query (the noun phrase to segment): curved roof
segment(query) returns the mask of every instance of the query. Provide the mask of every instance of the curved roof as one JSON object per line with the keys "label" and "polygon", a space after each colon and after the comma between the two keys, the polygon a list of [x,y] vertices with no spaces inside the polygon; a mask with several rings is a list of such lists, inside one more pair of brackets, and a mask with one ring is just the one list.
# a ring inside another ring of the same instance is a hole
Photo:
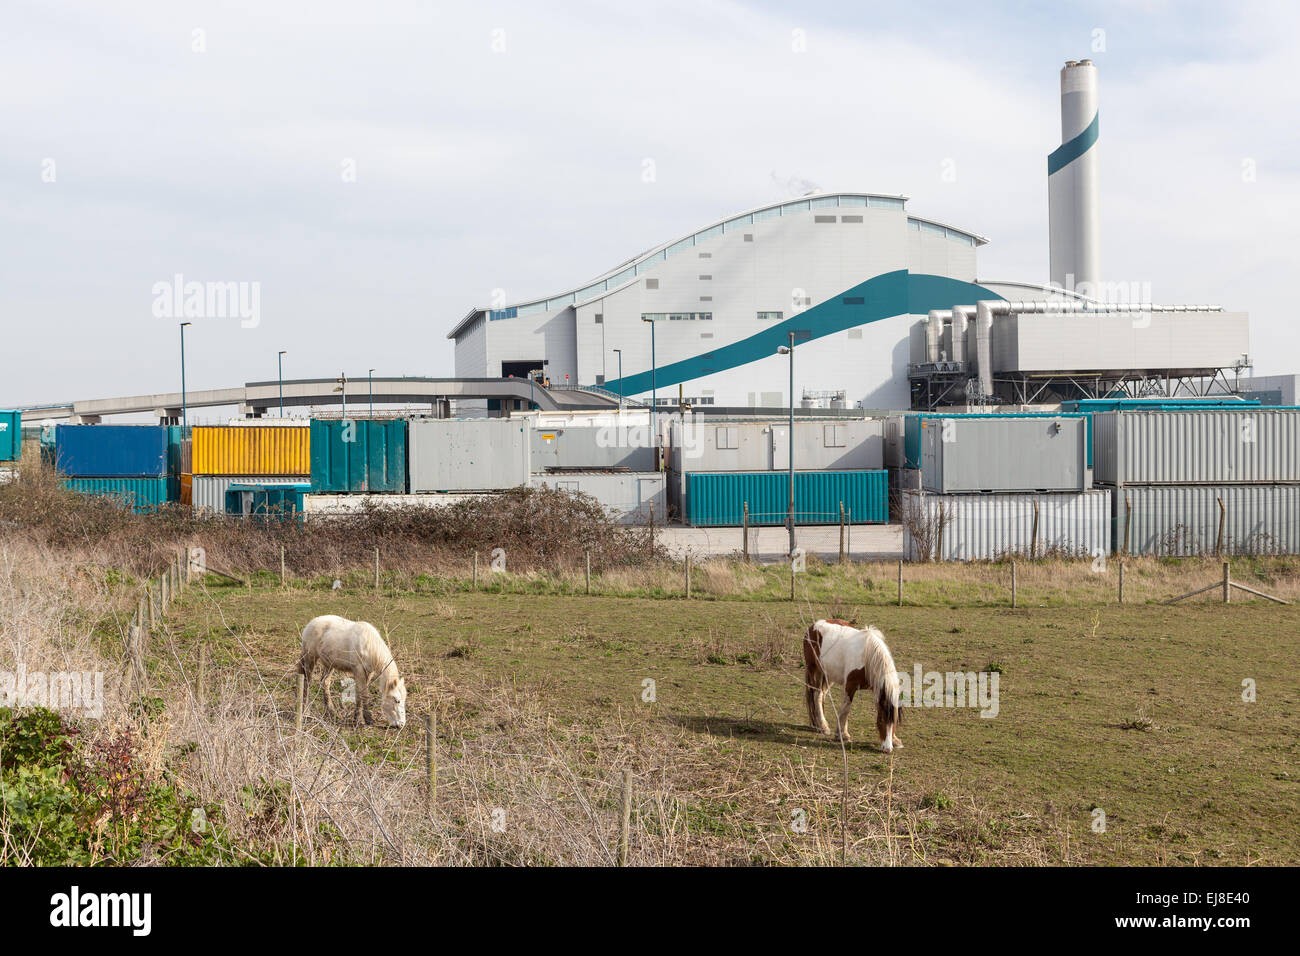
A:
{"label": "curved roof", "polygon": [[[853,192],[830,193],[811,193],[797,199],[760,206],[716,221],[701,229],[656,246],[621,263],[585,285],[549,297],[528,300],[498,309],[473,308],[448,334],[453,339],[483,312],[493,319],[511,318],[538,312],[547,312],[602,296],[631,284],[639,276],[671,255],[739,227],[780,217],[786,214],[825,208],[863,207],[904,209],[909,196]],[[988,243],[987,238],[935,220],[908,215],[909,225],[977,246]]]}

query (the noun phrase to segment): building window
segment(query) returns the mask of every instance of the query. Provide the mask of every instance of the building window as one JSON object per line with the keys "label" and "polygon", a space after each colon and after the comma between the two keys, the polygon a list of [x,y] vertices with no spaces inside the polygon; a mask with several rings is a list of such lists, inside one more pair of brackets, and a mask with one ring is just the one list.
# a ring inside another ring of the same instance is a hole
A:
{"label": "building window", "polygon": [[828,424],[824,426],[824,444],[826,448],[846,447],[846,429],[844,425],[836,424]]}
{"label": "building window", "polygon": [[712,258],[712,252],[700,252],[698,255],[700,259]]}
{"label": "building window", "polygon": [[712,332],[705,332],[701,334],[701,339],[711,339],[714,337]]}
{"label": "building window", "polygon": [[647,278],[645,281],[645,289],[659,289],[659,279],[655,278]]}
{"label": "building window", "polygon": [[669,321],[711,321],[713,317],[711,312],[675,312],[666,314]]}
{"label": "building window", "polygon": [[598,374],[596,377],[596,385],[605,385],[605,376],[602,374]]}
{"label": "building window", "polygon": [[734,426],[720,426],[716,428],[715,441],[716,448],[720,450],[733,450],[738,449],[738,428]]}
{"label": "building window", "polygon": [[705,281],[712,280],[712,275],[701,274],[699,277],[700,280]]}
{"label": "building window", "polygon": [[832,224],[837,221],[836,216],[832,215],[814,215],[814,222],[820,224],[827,223]]}
{"label": "building window", "polygon": [[844,215],[839,218],[842,223],[863,223],[863,216],[859,215]]}
{"label": "building window", "polygon": [[595,324],[603,324],[603,314],[599,313],[595,313],[594,320]]}
{"label": "building window", "polygon": [[753,233],[745,233],[742,241],[749,242],[753,242]]}
{"label": "building window", "polygon": [[756,314],[759,321],[780,321],[783,317],[783,312],[779,311],[761,311]]}
{"label": "building window", "polygon": [[649,321],[663,321],[666,317],[666,313],[641,313],[641,319]]}
{"label": "building window", "polygon": [[712,302],[712,296],[700,296],[700,302]]}

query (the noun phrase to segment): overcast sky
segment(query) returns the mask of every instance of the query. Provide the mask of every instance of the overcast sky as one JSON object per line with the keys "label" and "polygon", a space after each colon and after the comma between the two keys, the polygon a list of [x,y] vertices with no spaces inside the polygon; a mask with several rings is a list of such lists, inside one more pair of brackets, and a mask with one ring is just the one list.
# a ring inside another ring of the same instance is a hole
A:
{"label": "overcast sky", "polygon": [[0,406],[178,389],[178,320],[158,315],[157,284],[190,281],[258,284],[258,323],[202,317],[187,332],[188,386],[202,389],[276,378],[276,352],[286,348],[285,377],[453,374],[450,327],[499,288],[510,301],[572,288],[647,248],[734,212],[816,188],[908,194],[910,211],[988,236],[979,256],[981,279],[1047,280],[1046,155],[1060,143],[1058,73],[1064,60],[1093,57],[1101,80],[1102,278],[1149,284],[1157,302],[1214,302],[1251,313],[1251,351],[1259,374],[1300,370],[1300,324],[1294,294],[1300,213],[1299,4],[1191,3],[978,4],[650,2],[637,3],[191,2],[8,2],[0,29]]}

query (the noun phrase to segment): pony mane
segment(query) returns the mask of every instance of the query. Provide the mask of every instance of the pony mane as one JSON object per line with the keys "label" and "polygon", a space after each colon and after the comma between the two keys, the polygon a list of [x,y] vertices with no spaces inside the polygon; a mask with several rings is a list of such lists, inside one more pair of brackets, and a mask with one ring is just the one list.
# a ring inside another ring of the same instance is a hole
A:
{"label": "pony mane", "polygon": [[898,704],[900,692],[900,684],[894,660],[881,632],[873,626],[869,626],[864,629],[865,636],[863,665],[871,687],[876,689],[894,705]]}

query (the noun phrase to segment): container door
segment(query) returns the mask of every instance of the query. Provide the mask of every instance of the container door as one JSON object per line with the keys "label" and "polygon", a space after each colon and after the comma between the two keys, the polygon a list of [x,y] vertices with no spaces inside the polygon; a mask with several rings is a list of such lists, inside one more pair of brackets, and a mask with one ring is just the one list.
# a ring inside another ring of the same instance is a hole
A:
{"label": "container door", "polygon": [[770,429],[770,433],[772,446],[771,451],[771,468],[776,471],[786,471],[790,468],[789,455],[789,425],[773,425]]}

